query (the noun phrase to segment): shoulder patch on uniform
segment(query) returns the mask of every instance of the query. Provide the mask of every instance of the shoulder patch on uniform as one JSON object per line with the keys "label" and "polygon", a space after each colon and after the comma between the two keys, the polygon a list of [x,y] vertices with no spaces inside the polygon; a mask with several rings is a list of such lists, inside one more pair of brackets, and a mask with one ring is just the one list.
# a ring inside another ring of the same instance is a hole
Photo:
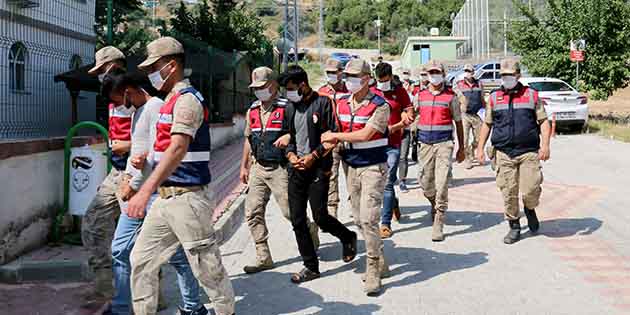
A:
{"label": "shoulder patch on uniform", "polygon": [[387,104],[387,101],[382,97],[378,95],[374,95],[374,96],[371,100],[371,102],[377,106],[380,106],[384,104]]}
{"label": "shoulder patch on uniform", "polygon": [[188,94],[189,93],[196,97],[199,102],[201,103],[205,100],[204,99],[200,92],[199,92],[193,87],[189,87],[181,90],[180,91],[180,95]]}
{"label": "shoulder patch on uniform", "polygon": [[275,106],[280,107],[286,107],[288,105],[289,101],[287,99],[283,98],[278,98],[274,103]]}
{"label": "shoulder patch on uniform", "polygon": [[342,95],[337,99],[342,100],[346,100],[350,98],[351,96],[351,94],[346,94]]}

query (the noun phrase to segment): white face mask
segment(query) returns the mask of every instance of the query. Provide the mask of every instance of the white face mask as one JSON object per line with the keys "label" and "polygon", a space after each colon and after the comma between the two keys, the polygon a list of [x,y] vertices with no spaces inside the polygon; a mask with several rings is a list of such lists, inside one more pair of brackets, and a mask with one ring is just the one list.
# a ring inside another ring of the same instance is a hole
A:
{"label": "white face mask", "polygon": [[294,103],[299,102],[302,100],[302,95],[299,95],[298,91],[296,90],[292,91],[287,91],[286,94],[287,99]]}
{"label": "white face mask", "polygon": [[443,82],[444,78],[443,78],[442,74],[432,74],[434,75],[430,75],[430,83],[435,86],[439,85]]}
{"label": "white face mask", "polygon": [[328,83],[332,84],[333,85],[338,83],[339,81],[338,75],[336,74],[327,74],[327,79]]}
{"label": "white face mask", "polygon": [[473,73],[471,72],[465,72],[465,78],[470,79],[474,78],[473,77]]}
{"label": "white face mask", "polygon": [[102,84],[106,76],[109,72],[113,66],[113,64],[111,64],[106,70],[106,71],[98,75],[98,79]]}
{"label": "white face mask", "polygon": [[363,88],[362,79],[360,78],[351,77],[346,79],[346,85],[348,89],[351,93],[355,93],[362,89]]}
{"label": "white face mask", "polygon": [[402,79],[405,81],[409,81],[410,79],[410,75],[406,74],[403,74]]}
{"label": "white face mask", "polygon": [[428,75],[421,75],[421,81],[429,81],[430,79]]}
{"label": "white face mask", "polygon": [[161,71],[167,66],[171,64],[169,63],[165,65],[159,70],[149,74],[148,77],[153,87],[157,90],[161,90],[161,89],[170,76],[172,72],[165,78],[163,79],[161,75]]}
{"label": "white face mask", "polygon": [[272,94],[269,88],[265,88],[267,89],[255,90],[254,93],[255,95],[260,101],[265,102],[271,99]]}
{"label": "white face mask", "polygon": [[506,89],[512,89],[516,86],[518,81],[515,76],[509,75],[504,75],[501,77],[502,81],[502,86]]}
{"label": "white face mask", "polygon": [[386,92],[391,90],[391,80],[387,80],[389,81],[381,82],[377,82],[377,89],[381,91]]}

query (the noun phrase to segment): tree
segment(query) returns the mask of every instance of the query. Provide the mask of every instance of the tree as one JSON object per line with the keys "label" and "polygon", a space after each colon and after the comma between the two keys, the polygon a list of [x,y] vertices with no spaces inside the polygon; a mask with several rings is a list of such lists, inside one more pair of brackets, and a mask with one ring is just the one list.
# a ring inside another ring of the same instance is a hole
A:
{"label": "tree", "polygon": [[[142,7],[142,2],[139,0],[115,0],[113,3],[112,17],[113,27],[113,44],[127,55],[137,54],[143,52],[145,45],[155,38],[155,34],[151,33],[145,26],[147,19],[146,14]],[[97,38],[97,50],[110,44],[107,41],[108,22],[107,24],[107,0],[96,0],[96,14],[95,18],[96,22],[94,27]]]}
{"label": "tree", "polygon": [[512,30],[509,35],[510,43],[514,51],[522,56],[522,61],[532,75],[556,77],[571,82],[575,77],[575,64],[569,60],[569,44],[571,40],[586,39],[585,61],[580,64],[580,79],[584,84],[580,85],[581,90],[592,92],[590,96],[596,99],[607,98],[615,89],[626,86],[630,75],[627,62],[630,58],[630,4],[623,0],[549,0],[547,9],[540,17],[531,12],[528,7],[518,4],[520,10],[526,18],[523,22],[514,23]]}
{"label": "tree", "polygon": [[170,22],[173,28],[163,30],[161,35],[168,35],[195,40],[226,52],[239,51],[249,51],[255,60],[267,55],[272,49],[271,43],[264,35],[263,31],[265,27],[259,17],[253,12],[231,1],[211,0],[212,8],[206,0],[202,0],[195,5],[192,12],[184,5],[180,5],[173,13],[173,17]]}
{"label": "tree", "polygon": [[[173,13],[173,17],[169,20],[172,27],[176,32],[185,33],[195,30],[195,26],[192,15],[188,10],[183,2],[180,2],[178,6]],[[196,36],[199,34],[190,34]]]}
{"label": "tree", "polygon": [[[449,34],[452,28],[451,13],[457,12],[465,0],[391,0],[385,1],[363,0],[327,0],[326,7],[325,27],[333,44],[343,48],[357,48],[367,46],[374,49],[377,45],[375,41],[376,28],[374,22],[378,17],[382,20],[381,33],[382,41],[387,44],[387,52],[400,52],[407,38],[401,34],[412,36],[426,35],[431,27],[438,27],[441,34]],[[366,36],[370,40],[363,40]]]}

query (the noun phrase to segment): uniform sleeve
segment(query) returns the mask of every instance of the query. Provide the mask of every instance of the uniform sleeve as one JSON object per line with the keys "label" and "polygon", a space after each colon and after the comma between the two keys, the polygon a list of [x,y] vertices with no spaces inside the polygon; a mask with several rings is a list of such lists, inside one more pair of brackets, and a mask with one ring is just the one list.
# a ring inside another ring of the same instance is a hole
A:
{"label": "uniform sleeve", "polygon": [[248,109],[246,113],[245,120],[246,120],[246,124],[244,130],[244,137],[247,138],[251,135],[250,118],[250,110]]}
{"label": "uniform sleeve", "polygon": [[492,92],[489,97],[488,104],[486,107],[485,114],[484,122],[489,125],[492,125],[493,123],[493,111],[492,107],[494,106],[492,99],[492,94],[493,96]]}
{"label": "uniform sleeve", "polygon": [[194,137],[197,131],[203,122],[204,116],[203,106],[201,104],[193,94],[188,93],[179,97],[175,105],[174,111],[173,124],[171,130],[171,134],[185,134]]}
{"label": "uniform sleeve", "polygon": [[389,118],[390,114],[390,105],[385,105],[378,106],[374,113],[368,121],[366,125],[378,131],[378,132],[385,133],[388,127]]}
{"label": "uniform sleeve", "polygon": [[545,110],[544,106],[540,100],[539,96],[537,91],[534,91],[534,96],[536,112],[537,121],[540,123],[546,120],[548,117]]}
{"label": "uniform sleeve", "polygon": [[450,104],[450,108],[453,121],[458,122],[462,120],[461,115],[461,111],[459,99],[457,97],[453,97],[453,98]]}

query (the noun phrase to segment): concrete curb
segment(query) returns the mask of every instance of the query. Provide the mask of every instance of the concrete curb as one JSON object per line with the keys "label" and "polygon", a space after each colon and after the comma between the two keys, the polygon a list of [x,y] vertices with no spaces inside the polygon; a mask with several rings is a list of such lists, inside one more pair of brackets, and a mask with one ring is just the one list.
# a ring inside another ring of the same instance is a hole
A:
{"label": "concrete curb", "polygon": [[243,221],[244,218],[246,193],[241,192],[236,199],[233,200],[233,201],[227,209],[215,224],[215,233],[217,241],[221,244],[225,243],[237,230]]}
{"label": "concrete curb", "polygon": [[73,282],[79,282],[88,281],[92,276],[86,261],[68,260],[59,261],[51,260],[42,262],[26,261],[16,261],[0,267],[0,283],[17,284],[28,282],[39,282],[43,281],[56,283]]}
{"label": "concrete curb", "polygon": [[[37,261],[27,261],[18,259],[8,264],[0,266],[0,283],[15,284],[19,284],[27,282],[51,282],[56,283],[89,281],[92,277],[87,261],[81,260],[59,260]],[[238,229],[244,218],[244,206],[246,194],[241,192],[235,199],[230,202],[228,207],[223,214],[215,224],[216,238],[221,245],[230,238]]]}

